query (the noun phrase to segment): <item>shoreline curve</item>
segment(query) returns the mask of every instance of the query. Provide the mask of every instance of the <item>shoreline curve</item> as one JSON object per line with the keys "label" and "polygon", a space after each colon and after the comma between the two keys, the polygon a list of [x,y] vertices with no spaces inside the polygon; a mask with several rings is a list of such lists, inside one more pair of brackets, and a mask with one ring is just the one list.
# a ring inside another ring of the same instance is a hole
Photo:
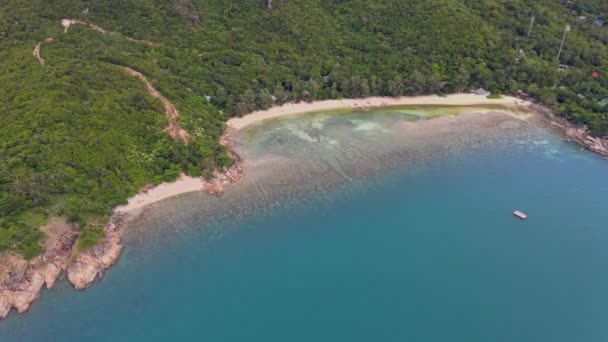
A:
{"label": "shoreline curve", "polygon": [[[461,93],[444,96],[431,95],[425,96],[401,97],[375,97],[352,99],[326,100],[311,102],[288,103],[281,106],[276,106],[269,109],[253,112],[242,117],[231,118],[226,122],[227,128],[221,140],[225,141],[227,146],[231,148],[234,133],[248,126],[259,123],[270,119],[322,111],[328,111],[344,109],[360,109],[416,105],[451,106],[469,106],[498,105],[507,108],[527,108],[532,103],[515,97],[505,96],[499,99],[489,99],[485,96],[465,93]],[[204,190],[209,182],[199,177],[193,177],[182,175],[176,181],[162,183],[156,186],[145,188],[134,196],[128,199],[128,204],[119,206],[114,209],[114,213],[128,213],[154,203],[183,194]]]}
{"label": "shoreline curve", "polygon": [[465,106],[498,105],[509,108],[522,107],[527,107],[531,105],[531,102],[510,96],[503,96],[498,99],[489,99],[485,96],[468,93],[458,93],[445,96],[432,95],[405,97],[372,97],[352,99],[326,100],[311,102],[287,103],[281,106],[276,106],[269,109],[252,112],[241,117],[235,117],[228,120],[226,124],[231,128],[238,130],[250,125],[266,120],[285,116],[289,116],[321,111],[326,111],[345,109],[360,109],[385,107],[426,105],[433,106]]}

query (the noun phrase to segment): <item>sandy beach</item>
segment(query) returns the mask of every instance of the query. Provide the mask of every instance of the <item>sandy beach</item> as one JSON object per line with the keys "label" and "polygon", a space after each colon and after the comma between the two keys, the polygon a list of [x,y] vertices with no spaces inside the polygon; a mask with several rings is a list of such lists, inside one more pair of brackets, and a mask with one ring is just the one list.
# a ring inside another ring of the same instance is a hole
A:
{"label": "sandy beach", "polygon": [[128,199],[128,204],[116,207],[114,211],[116,213],[126,213],[143,207],[150,204],[185,193],[202,190],[205,182],[202,178],[198,178],[182,175],[177,181],[170,183],[163,183],[155,187],[144,192],[143,191]]}
{"label": "sandy beach", "polygon": [[[498,105],[508,108],[527,107],[528,103],[523,100],[512,97],[505,96],[500,99],[489,99],[485,96],[481,96],[473,94],[455,94],[442,97],[436,95],[426,96],[392,98],[388,97],[375,97],[356,99],[329,100],[313,102],[290,103],[262,111],[257,111],[240,118],[232,118],[226,124],[234,130],[239,130],[245,127],[268,119],[319,111],[328,111],[349,108],[367,108],[391,106],[422,105],[455,106]],[[115,213],[126,213],[156,202],[185,193],[203,190],[204,186],[207,182],[201,178],[194,178],[183,175],[177,181],[170,183],[164,183],[140,193],[128,200],[128,204],[115,208]]]}
{"label": "sandy beach", "polygon": [[395,98],[387,97],[375,97],[356,99],[326,100],[308,103],[309,102],[289,103],[278,107],[274,107],[267,110],[253,112],[242,117],[228,120],[227,125],[230,127],[238,130],[250,125],[269,119],[286,116],[328,110],[336,110],[348,108],[367,108],[391,106],[424,105],[453,106],[496,105],[508,107],[526,106],[530,103],[514,97],[504,96],[499,99],[489,99],[485,96],[466,93],[443,96],[432,95],[426,96],[404,97]]}

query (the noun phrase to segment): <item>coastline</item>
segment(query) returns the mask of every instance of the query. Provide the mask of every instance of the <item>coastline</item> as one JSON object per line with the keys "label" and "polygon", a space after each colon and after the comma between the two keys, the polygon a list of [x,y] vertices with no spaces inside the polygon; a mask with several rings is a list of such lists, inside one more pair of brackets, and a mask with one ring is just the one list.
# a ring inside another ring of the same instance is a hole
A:
{"label": "coastline", "polygon": [[123,215],[149,205],[172,197],[191,192],[200,191],[204,191],[212,195],[219,196],[223,194],[225,185],[238,182],[243,176],[243,170],[242,159],[240,155],[234,151],[233,143],[234,145],[233,137],[236,130],[227,127],[219,142],[228,148],[228,152],[235,162],[232,167],[214,171],[212,179],[208,180],[202,177],[194,177],[183,174],[174,182],[165,182],[158,185],[149,185],[145,187],[136,195],[127,199],[128,203],[114,208],[114,215]]}
{"label": "coastline", "polygon": [[548,110],[543,108],[542,110],[535,109],[540,113],[545,114],[545,116],[549,122],[550,127],[556,129],[564,136],[566,140],[575,142],[583,148],[607,158],[608,156],[608,139],[600,137],[595,137],[591,135],[587,126],[579,126],[570,122],[562,117],[558,117]]}
{"label": "coastline", "polygon": [[45,254],[28,261],[12,255],[4,257],[6,266],[0,268],[0,291],[0,319],[4,318],[13,307],[20,313],[27,311],[32,303],[39,295],[42,287],[51,288],[64,273],[76,290],[87,289],[97,278],[102,278],[105,270],[118,261],[122,248],[121,241],[122,237],[121,224],[124,215],[159,201],[183,194],[202,190],[213,195],[222,196],[225,185],[238,182],[244,174],[242,157],[234,149],[234,134],[243,128],[269,119],[318,111],[328,111],[352,108],[365,108],[418,105],[455,106],[500,105],[507,108],[528,107],[528,102],[512,97],[504,97],[500,99],[492,99],[472,94],[454,94],[445,97],[433,96],[404,97],[396,98],[378,97],[321,101],[309,103],[291,103],[252,113],[243,117],[228,120],[224,133],[220,139],[220,143],[227,147],[229,155],[236,161],[230,169],[216,170],[209,181],[201,177],[191,177],[184,175],[174,182],[146,186],[137,194],[129,199],[127,204],[116,207],[113,215],[104,227],[105,237],[99,244],[85,251],[79,251],[75,248],[77,234],[71,225],[62,220],[57,220],[42,228],[46,230],[61,226],[60,233],[48,234]]}
{"label": "coastline", "polygon": [[117,207],[113,211],[118,214],[130,212],[156,202],[185,193],[193,191],[202,190],[206,182],[201,178],[187,176],[182,174],[176,182],[166,183],[162,183],[156,186],[151,187],[147,187],[134,196],[128,199],[128,203]]}
{"label": "coastline", "polygon": [[[136,313],[134,321],[143,331],[158,321],[158,314],[170,311],[175,325],[183,321],[201,324],[200,336],[207,336],[219,323],[216,336],[231,338],[224,333],[231,323],[244,317],[238,302],[228,310],[233,320],[226,320],[214,314],[224,309],[236,292],[250,294],[248,298],[259,299],[259,289],[249,281],[264,278],[263,292],[272,295],[277,283],[284,280],[285,298],[294,293],[306,293],[306,286],[285,278],[283,271],[290,268],[296,276],[303,271],[316,275],[320,287],[328,282],[323,276],[360,257],[378,256],[380,261],[397,260],[386,268],[387,291],[397,291],[392,271],[401,264],[392,252],[377,251],[379,243],[395,251],[403,251],[403,243],[411,242],[424,254],[430,237],[445,243],[436,247],[438,267],[445,266],[445,253],[466,235],[471,245],[462,246],[462,265],[470,265],[472,249],[481,256],[488,253],[486,242],[493,242],[504,260],[513,260],[524,235],[532,248],[523,248],[542,270],[547,259],[532,247],[547,243],[544,237],[566,232],[554,239],[567,247],[582,234],[587,241],[578,245],[584,253],[591,245],[601,250],[601,242],[593,244],[603,229],[597,215],[586,216],[582,233],[580,208],[601,214],[601,204],[584,208],[585,192],[594,189],[593,177],[565,177],[582,172],[598,177],[608,164],[542,126],[542,115],[519,121],[506,114],[465,113],[419,120],[398,110],[342,111],[331,115],[320,113],[271,121],[238,133],[239,149],[247,160],[247,177],[236,185],[227,187],[224,197],[214,198],[202,192],[196,192],[157,203],[128,215],[123,226],[123,255],[116,265],[107,271],[106,276],[81,293],[73,291],[66,282],[57,283],[56,290],[42,292],[40,298],[25,315],[11,314],[0,326],[0,340],[39,339],[46,334],[81,339],[120,336],[132,325],[129,319]],[[446,229],[428,222],[430,213],[449,213],[460,228]],[[351,274],[363,274],[363,290],[377,286],[377,272],[361,272],[360,263],[354,263]],[[522,222],[512,217],[511,211],[522,208],[534,219]],[[291,268],[276,256],[290,254],[295,249],[299,250]],[[377,240],[378,231],[369,227],[380,219],[385,221],[382,241]],[[302,131],[322,137],[320,141],[310,142],[293,133]],[[523,277],[529,274],[525,258],[515,257],[522,266],[516,270]],[[501,270],[497,270],[496,285],[508,291],[511,284],[503,282]],[[570,203],[582,203],[576,212],[562,211],[555,213],[555,208],[568,208]],[[418,222],[425,227],[394,227],[396,222]],[[326,258],[311,259],[311,250],[324,249]],[[583,266],[591,254],[600,257],[594,250],[576,259]],[[515,248],[510,250],[501,249],[505,234]],[[320,260],[331,260],[321,275],[316,264]],[[548,223],[559,214],[560,229]],[[319,163],[335,156],[338,163],[333,165]],[[568,279],[554,262],[555,275]],[[437,227],[435,236],[428,235],[427,227]],[[106,327],[95,322],[119,321]],[[472,225],[475,219],[485,220],[486,224]],[[491,201],[492,194],[500,194],[501,200]],[[340,141],[337,147],[329,145],[331,139]],[[411,264],[426,269],[416,259]],[[411,283],[407,274],[403,274],[404,283]],[[340,176],[340,169],[353,180]],[[355,289],[350,292],[356,297],[361,291]],[[571,256],[562,255],[567,265]],[[496,269],[481,259],[480,264]],[[265,297],[256,302],[264,307]],[[212,325],[207,317],[217,317]],[[83,318],[87,329],[81,331]],[[259,310],[251,305],[251,314]],[[463,294],[456,288],[454,296]],[[359,238],[350,240],[353,232]],[[246,261],[251,267],[241,268]],[[537,282],[542,289],[543,278]],[[430,283],[437,279],[431,274]]]}
{"label": "coastline", "polygon": [[350,108],[357,109],[362,109],[384,107],[425,105],[442,106],[465,106],[498,105],[506,107],[528,107],[532,103],[518,98],[508,96],[504,96],[499,99],[489,99],[485,96],[478,95],[467,93],[459,93],[445,96],[431,95],[425,96],[403,97],[375,97],[352,99],[328,100],[311,102],[289,103],[264,110],[253,112],[242,117],[232,118],[227,121],[227,125],[234,129],[239,130],[253,124],[259,123],[265,120],[281,117],[313,112],[337,110]]}
{"label": "coastline", "polygon": [[[115,208],[113,216],[104,227],[106,235],[100,244],[86,251],[78,251],[75,247],[77,235],[70,225],[65,222],[51,223],[47,226],[57,225],[62,227],[58,233],[50,234],[43,228],[47,233],[46,250],[44,254],[29,261],[13,256],[6,256],[6,267],[0,267],[0,285],[0,319],[5,317],[12,308],[16,308],[19,313],[26,311],[39,294],[43,287],[52,288],[63,273],[77,290],[87,289],[97,278],[102,278],[105,270],[118,261],[122,247],[121,242],[122,236],[121,225],[123,216],[153,203],[182,194],[201,190],[213,195],[222,196],[225,185],[238,182],[244,175],[243,161],[234,148],[235,143],[234,138],[235,133],[244,128],[270,119],[314,112],[348,109],[361,109],[385,107],[426,105],[431,106],[473,106],[496,105],[511,109],[527,109],[544,115],[554,127],[558,127],[566,137],[597,153],[608,155],[608,145],[601,139],[600,149],[595,148],[598,139],[590,137],[585,130],[554,116],[546,109],[525,100],[506,96],[499,99],[489,99],[484,96],[469,94],[455,94],[442,97],[434,95],[427,96],[391,98],[379,97],[320,101],[309,103],[291,103],[261,111],[254,112],[241,118],[233,118],[227,121],[225,131],[219,142],[228,148],[228,153],[236,162],[230,169],[216,170],[209,181],[201,177],[191,177],[183,175],[175,182],[146,186],[136,195],[128,199],[128,203]],[[522,119],[526,117],[508,113]]]}
{"label": "coastline", "polygon": [[[393,98],[387,97],[375,97],[355,99],[328,100],[312,102],[289,103],[266,110],[253,112],[242,117],[228,119],[227,128],[220,141],[223,145],[228,147],[231,155],[240,167],[241,157],[236,154],[233,147],[234,143],[233,138],[235,133],[244,128],[271,119],[320,111],[328,111],[352,108],[364,109],[369,108],[415,105],[460,106],[498,105],[508,108],[528,108],[532,103],[513,97],[505,96],[499,99],[489,99],[484,96],[464,94],[454,94],[443,97],[437,95]],[[242,170],[235,172],[231,170],[223,170],[223,172],[217,172],[211,181],[183,175],[177,181],[144,188],[134,196],[128,199],[128,204],[116,207],[113,212],[123,214],[142,208],[147,205],[186,193],[202,190],[215,195],[220,195],[223,191],[223,185],[236,182],[230,176],[235,173],[242,173]]]}

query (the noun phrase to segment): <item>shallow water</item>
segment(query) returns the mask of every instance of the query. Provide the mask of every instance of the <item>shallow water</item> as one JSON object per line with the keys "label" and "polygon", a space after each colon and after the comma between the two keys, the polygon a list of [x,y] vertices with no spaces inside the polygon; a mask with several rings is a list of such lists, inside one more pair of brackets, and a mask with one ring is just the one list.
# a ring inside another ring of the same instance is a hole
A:
{"label": "shallow water", "polygon": [[[608,162],[533,125],[500,115],[483,118],[473,115],[420,120],[423,115],[380,110],[374,113],[318,114],[272,121],[241,133],[242,151],[248,158],[246,181],[229,189],[222,199],[195,192],[147,207],[127,225],[126,249],[118,265],[88,290],[77,294],[64,283],[45,293],[27,314],[0,321],[0,341],[165,341],[169,340],[256,341],[597,341],[608,339],[608,226],[608,212],[604,203],[608,193]],[[511,213],[518,208],[531,216],[526,222],[515,219]]]}

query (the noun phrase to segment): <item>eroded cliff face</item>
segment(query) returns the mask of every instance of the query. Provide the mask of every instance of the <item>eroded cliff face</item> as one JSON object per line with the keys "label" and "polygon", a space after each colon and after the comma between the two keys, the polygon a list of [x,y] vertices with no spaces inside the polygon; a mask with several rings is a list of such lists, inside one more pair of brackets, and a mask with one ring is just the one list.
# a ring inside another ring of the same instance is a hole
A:
{"label": "eroded cliff face", "polygon": [[63,273],[67,272],[68,278],[75,288],[82,289],[90,285],[97,277],[102,275],[105,269],[115,263],[118,258],[122,246],[120,245],[121,235],[114,218],[106,227],[106,236],[100,245],[83,252],[78,252],[74,247],[78,235],[73,226],[60,219],[54,219],[46,226],[42,228],[47,237],[45,244],[45,253],[29,261],[18,256],[6,254],[0,256],[0,318],[5,318],[13,307],[20,313],[28,310],[32,302],[37,299],[43,287],[52,288]]}
{"label": "eroded cliff face", "polygon": [[55,284],[62,271],[66,269],[72,252],[72,248],[77,238],[77,234],[68,223],[58,219],[52,221],[42,229],[47,236],[44,254],[28,261],[13,255],[1,255],[0,272],[0,318],[4,318],[13,307],[20,313],[27,310],[32,302],[37,298],[42,287],[52,288]]}
{"label": "eroded cliff face", "polygon": [[73,257],[67,268],[67,276],[69,281],[78,291],[86,288],[98,278],[102,278],[106,269],[115,264],[119,257],[122,249],[121,240],[121,234],[116,222],[110,222],[105,228],[106,235],[103,241],[99,244],[83,252],[79,253]]}

